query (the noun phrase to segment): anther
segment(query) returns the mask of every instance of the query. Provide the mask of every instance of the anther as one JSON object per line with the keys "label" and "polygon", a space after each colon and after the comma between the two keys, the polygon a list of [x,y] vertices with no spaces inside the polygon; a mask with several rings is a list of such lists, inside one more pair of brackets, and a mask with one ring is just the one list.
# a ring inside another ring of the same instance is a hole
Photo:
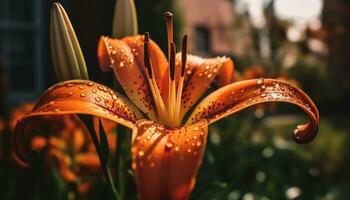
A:
{"label": "anther", "polygon": [[183,38],[182,43],[182,55],[181,64],[182,62],[181,71],[181,76],[184,77],[186,63],[187,61],[187,40],[188,36],[186,34]]}
{"label": "anther", "polygon": [[175,45],[172,41],[171,45],[170,54],[170,74],[171,80],[174,80],[175,78],[175,56],[176,52]]}

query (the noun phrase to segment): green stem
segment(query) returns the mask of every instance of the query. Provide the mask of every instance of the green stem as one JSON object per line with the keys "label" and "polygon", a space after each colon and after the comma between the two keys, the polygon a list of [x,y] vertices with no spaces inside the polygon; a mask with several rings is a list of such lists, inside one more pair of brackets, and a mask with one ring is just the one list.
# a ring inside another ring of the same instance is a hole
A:
{"label": "green stem", "polygon": [[[108,159],[109,155],[105,156],[103,151],[101,143],[99,141],[93,125],[92,117],[84,115],[79,115],[81,121],[85,124],[89,131],[94,144],[100,161],[103,173],[106,179],[108,186],[110,189],[112,193],[115,200],[122,200],[121,196],[120,195],[117,191],[110,171],[108,167]],[[104,131],[103,129],[101,130],[100,128],[100,131]],[[100,123],[99,121],[99,125],[100,127]]]}
{"label": "green stem", "polygon": [[131,145],[130,143],[131,139],[131,135],[129,132],[130,130],[123,126],[117,126],[117,136],[118,134],[117,140],[116,161],[117,175],[118,183],[118,190],[123,200],[125,196],[125,186],[127,177],[126,176],[128,168],[130,164],[130,151]]}

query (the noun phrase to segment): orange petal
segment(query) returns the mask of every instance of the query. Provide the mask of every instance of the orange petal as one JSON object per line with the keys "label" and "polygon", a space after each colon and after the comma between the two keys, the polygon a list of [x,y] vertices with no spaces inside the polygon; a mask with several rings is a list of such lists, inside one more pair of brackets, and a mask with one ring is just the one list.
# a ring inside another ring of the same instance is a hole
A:
{"label": "orange petal", "polygon": [[133,134],[132,155],[133,159],[132,166],[134,171],[140,197],[144,200],[187,200],[195,184],[195,178],[202,160],[206,142],[207,134],[207,122],[204,120],[195,124],[177,129],[168,129],[154,122],[145,120],[141,120],[136,123],[136,127],[133,130]]}
{"label": "orange petal", "polygon": [[47,139],[45,137],[41,136],[37,136],[33,137],[33,138],[31,142],[31,149],[34,151],[38,151],[43,149],[47,144]]}
{"label": "orange petal", "polygon": [[[181,117],[183,117],[186,113],[198,100],[210,86],[213,80],[218,76],[218,84],[225,85],[231,83],[233,74],[233,63],[231,59],[226,57],[220,57],[208,59],[204,59],[193,55],[188,55],[187,60],[187,64],[185,70],[185,79],[181,105]],[[179,61],[177,61],[177,63],[182,63]],[[180,56],[176,57],[179,59]]]}
{"label": "orange petal", "polygon": [[[145,113],[152,119],[155,119],[155,109],[153,99],[148,85],[147,76],[144,64],[144,54],[143,50],[144,40],[144,36],[135,36],[131,37],[128,37],[121,40],[117,39],[113,39],[105,37],[101,37],[98,47],[98,54],[99,60],[102,70],[106,71],[111,66],[119,82],[130,99]],[[152,41],[150,41],[151,60],[153,65],[153,70],[159,87],[161,87],[161,82],[168,66],[166,58],[159,47]]]}
{"label": "orange petal", "polygon": [[100,165],[100,161],[98,156],[97,153],[93,152],[89,152],[87,153],[81,153],[77,154],[75,158],[75,162],[79,168],[80,168],[94,172],[98,172],[101,170]]}
{"label": "orange petal", "polygon": [[82,114],[91,115],[108,119],[133,129],[135,121],[144,117],[132,103],[122,96],[114,92],[110,89],[104,86],[91,81],[81,80],[72,80],[59,83],[50,88],[43,94],[34,108],[31,112],[20,120],[18,122],[13,136],[15,148],[15,152],[17,156],[17,160],[24,162],[22,165],[31,160],[30,141],[33,131],[37,131],[42,124],[44,118],[48,115],[54,116],[56,115],[60,116],[70,114]]}
{"label": "orange petal", "polygon": [[319,113],[313,101],[300,89],[287,82],[274,79],[251,79],[253,80],[242,81],[228,85],[214,92],[204,99],[196,108],[188,119],[187,124],[192,124],[203,119],[207,119],[210,124],[222,118],[254,105],[263,103],[274,102],[283,102],[292,104],[298,106],[307,114],[310,119],[308,123],[299,126],[294,131],[294,139],[300,143],[305,143],[312,140],[316,136],[319,123]]}

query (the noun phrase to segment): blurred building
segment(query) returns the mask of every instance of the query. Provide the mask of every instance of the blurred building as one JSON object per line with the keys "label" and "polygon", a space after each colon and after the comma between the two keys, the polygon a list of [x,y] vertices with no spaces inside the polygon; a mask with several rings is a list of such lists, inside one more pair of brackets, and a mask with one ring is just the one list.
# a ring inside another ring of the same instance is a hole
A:
{"label": "blurred building", "polygon": [[333,95],[337,97],[346,96],[348,100],[350,97],[350,81],[349,77],[350,71],[350,39],[349,35],[350,31],[350,1],[346,0],[325,0],[324,2],[323,19],[322,19],[324,27],[328,34],[327,40],[329,49],[329,65],[330,75],[332,79],[331,85],[333,89],[331,90]]}
{"label": "blurred building", "polygon": [[229,0],[178,0],[178,6],[182,15],[184,23],[183,32],[189,35],[189,52],[202,55],[221,54],[231,54],[232,50],[232,36],[234,32],[233,28],[235,12],[233,2]]}
{"label": "blurred building", "polygon": [[[32,0],[28,1],[20,0],[0,0],[0,68],[7,81],[8,101],[9,103],[22,100],[27,100],[32,99],[42,91],[44,83],[43,68],[46,55],[46,50],[43,44],[44,39],[43,32],[43,2],[40,0]],[[1,92],[2,94],[5,90],[3,87]]]}

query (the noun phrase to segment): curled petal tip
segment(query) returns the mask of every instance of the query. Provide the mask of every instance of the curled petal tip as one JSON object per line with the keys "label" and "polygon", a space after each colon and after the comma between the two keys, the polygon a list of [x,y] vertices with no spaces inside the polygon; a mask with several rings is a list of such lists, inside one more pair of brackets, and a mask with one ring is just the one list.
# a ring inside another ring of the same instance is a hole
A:
{"label": "curled petal tip", "polygon": [[294,129],[293,134],[293,138],[295,142],[301,144],[305,144],[311,142],[317,135],[318,131],[318,127],[315,128],[315,130],[309,130],[307,126],[305,125],[301,125]]}
{"label": "curled petal tip", "polygon": [[109,38],[102,36],[99,41],[98,43],[97,52],[98,59],[99,65],[101,69],[103,72],[107,72],[111,71],[112,68],[111,67],[112,63],[111,62],[109,53],[107,48],[108,44],[108,42]]}

